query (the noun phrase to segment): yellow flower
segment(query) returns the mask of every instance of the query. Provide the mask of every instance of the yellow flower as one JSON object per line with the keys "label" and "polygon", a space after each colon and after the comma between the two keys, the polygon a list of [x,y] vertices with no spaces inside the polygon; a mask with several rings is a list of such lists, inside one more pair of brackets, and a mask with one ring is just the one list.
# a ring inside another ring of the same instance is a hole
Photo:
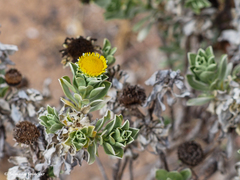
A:
{"label": "yellow flower", "polygon": [[87,76],[96,77],[104,73],[107,67],[106,59],[104,57],[97,53],[84,53],[84,55],[80,57],[78,62],[80,70]]}

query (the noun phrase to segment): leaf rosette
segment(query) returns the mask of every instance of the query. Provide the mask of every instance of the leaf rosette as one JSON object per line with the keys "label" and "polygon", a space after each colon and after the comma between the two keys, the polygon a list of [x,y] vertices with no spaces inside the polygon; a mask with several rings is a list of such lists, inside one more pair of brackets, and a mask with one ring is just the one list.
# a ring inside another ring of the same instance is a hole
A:
{"label": "leaf rosette", "polygon": [[40,116],[39,119],[41,120],[40,123],[41,125],[45,126],[47,134],[48,133],[54,133],[58,130],[59,130],[65,125],[61,123],[59,119],[57,111],[56,112],[55,108],[51,108],[50,106],[47,107],[47,111],[46,115]]}
{"label": "leaf rosette", "polygon": [[123,124],[123,118],[120,114],[119,116],[116,115],[114,119],[109,122],[105,127],[103,131],[100,136],[100,145],[102,145],[106,154],[117,157],[122,158],[122,157],[124,153],[123,148],[127,146],[128,144],[132,143],[137,136],[139,130],[134,128],[131,128],[128,120],[126,120]]}
{"label": "leaf rosette", "polygon": [[213,52],[212,47],[208,47],[205,52],[203,49],[199,49],[197,54],[189,53],[188,56],[189,61],[190,65],[190,69],[193,74],[195,79],[204,83],[209,84],[217,77],[217,63],[215,62],[215,58]]}
{"label": "leaf rosette", "polygon": [[92,142],[91,139],[92,139],[95,137],[96,133],[94,131],[95,126],[86,126],[81,129],[76,130],[69,133],[69,135],[68,139],[63,143],[69,146],[73,145],[76,150],[77,151],[78,151],[83,148],[87,148]]}

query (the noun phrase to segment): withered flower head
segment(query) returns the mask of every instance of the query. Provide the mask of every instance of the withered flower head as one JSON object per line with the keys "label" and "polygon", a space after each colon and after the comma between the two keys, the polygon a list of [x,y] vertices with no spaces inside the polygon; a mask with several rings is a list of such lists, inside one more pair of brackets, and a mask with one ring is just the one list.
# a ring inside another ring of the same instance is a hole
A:
{"label": "withered flower head", "polygon": [[200,145],[197,143],[193,141],[189,141],[191,142],[186,142],[182,144],[178,147],[178,156],[179,160],[180,160],[185,164],[191,166],[195,166],[199,164],[204,158],[204,154],[202,149]]}
{"label": "withered flower head", "polygon": [[90,2],[90,0],[80,0],[81,2],[85,4],[89,4]]}
{"label": "withered flower head", "polygon": [[31,144],[39,139],[40,133],[38,129],[35,125],[28,121],[20,121],[22,122],[18,123],[14,129],[14,139],[19,143],[27,144],[27,145]]}
{"label": "withered flower head", "polygon": [[20,72],[16,69],[11,68],[11,69],[6,72],[5,76],[5,80],[7,84],[11,86],[15,86],[21,83],[22,79],[22,76]]}
{"label": "withered flower head", "polygon": [[74,63],[77,62],[78,58],[82,56],[84,52],[85,53],[94,52],[93,40],[94,41],[96,41],[96,39],[94,39],[90,38],[90,40],[86,39],[81,36],[77,38],[69,38],[67,37],[64,42],[63,45],[65,48],[59,51],[60,52],[62,53],[62,57],[65,57],[66,59],[66,63],[69,62],[69,61]]}
{"label": "withered flower head", "polygon": [[127,84],[123,89],[121,94],[120,95],[118,99],[120,103],[127,107],[127,106],[134,105],[143,105],[144,101],[145,103],[146,97],[145,90],[141,87],[137,85],[133,85]]}

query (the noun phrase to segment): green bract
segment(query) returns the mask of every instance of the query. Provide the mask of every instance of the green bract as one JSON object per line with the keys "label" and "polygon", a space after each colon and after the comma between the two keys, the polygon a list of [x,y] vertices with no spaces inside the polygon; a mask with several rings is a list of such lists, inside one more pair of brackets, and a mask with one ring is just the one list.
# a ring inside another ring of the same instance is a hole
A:
{"label": "green bract", "polygon": [[160,169],[156,171],[156,179],[159,180],[189,180],[192,174],[191,175],[191,170],[189,169],[185,169],[179,172],[175,171],[173,171],[169,172],[163,169]]}
{"label": "green bract", "polygon": [[199,14],[201,9],[203,8],[210,7],[211,5],[211,3],[207,0],[188,0],[185,2],[185,6],[192,9],[196,14]]}
{"label": "green bract", "polygon": [[39,117],[40,121],[41,119],[40,124],[46,127],[46,132],[49,133],[54,133],[58,130],[60,129],[64,126],[59,120],[58,114],[55,109],[56,108],[51,108],[49,105],[47,108],[47,115],[41,116]]}
{"label": "green bract", "polygon": [[89,112],[100,109],[101,108],[105,105],[106,101],[103,99],[106,95],[111,85],[111,83],[105,80],[109,77],[103,74],[99,77],[87,77],[82,74],[78,71],[78,65],[71,63],[70,66],[71,70],[73,74],[73,81],[71,82],[70,78],[67,76],[65,76],[60,79],[59,80],[65,95],[70,101],[66,100],[67,99],[62,98],[62,100],[65,104],[66,105],[71,107],[78,111],[82,111],[80,110],[85,106],[89,106]]}
{"label": "green bract", "polygon": [[95,135],[94,130],[95,127],[93,126],[86,126],[81,129],[75,130],[77,131],[72,131],[69,135],[68,139],[65,142],[65,144],[69,146],[73,145],[76,150],[77,151],[83,148],[83,147],[85,148],[89,147],[87,146],[92,143],[91,140],[92,137],[93,139]]}
{"label": "green bract", "polygon": [[[123,125],[123,118],[120,114],[119,116],[116,115],[114,119],[107,124],[103,130],[100,136],[100,145],[102,145],[106,154],[122,158],[124,151],[123,153],[123,148],[127,145],[134,141],[139,131],[138,129],[130,128],[129,126],[129,122],[130,121],[126,120]],[[109,118],[109,115],[102,119],[96,124],[103,124],[102,122],[107,121],[105,120]]]}

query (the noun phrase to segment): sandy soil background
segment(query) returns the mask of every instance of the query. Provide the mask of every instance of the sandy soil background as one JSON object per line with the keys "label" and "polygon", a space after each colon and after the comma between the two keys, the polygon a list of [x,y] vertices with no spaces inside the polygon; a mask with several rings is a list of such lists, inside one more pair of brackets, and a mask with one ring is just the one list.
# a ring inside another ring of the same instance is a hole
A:
{"label": "sandy soil background", "polygon": [[[70,69],[61,67],[61,55],[58,51],[62,48],[62,44],[66,37],[75,37],[80,35],[93,37],[98,39],[97,44],[101,45],[105,37],[109,39],[115,47],[119,47],[116,56],[116,64],[120,64],[130,75],[129,82],[136,84],[141,84],[149,93],[150,88],[148,88],[144,85],[144,81],[151,76],[152,73],[161,68],[159,63],[163,58],[162,54],[157,49],[161,45],[156,32],[153,28],[146,40],[140,43],[136,41],[136,34],[131,31],[131,22],[124,20],[105,21],[103,15],[103,10],[94,4],[88,5],[83,5],[77,0],[59,0],[55,1],[43,0],[17,0],[0,0],[0,20],[1,28],[0,41],[1,43],[18,45],[19,51],[9,58],[16,64],[15,66],[29,81],[29,87],[37,89],[41,91],[43,87],[43,83],[46,78],[51,78],[52,82],[50,86],[52,97],[47,103],[54,106],[59,106],[59,98],[64,95],[57,79],[65,75],[71,75]],[[102,178],[96,163],[90,166],[84,163],[82,167],[76,167],[70,176],[65,179],[78,180],[76,179],[87,180],[101,180]],[[143,153],[144,158],[140,158],[134,162],[135,166],[134,175],[138,180],[146,179],[146,174],[153,168],[156,157],[147,153]],[[100,160],[103,162],[109,176],[111,178],[111,168],[114,162],[106,156],[100,151]],[[0,180],[7,179],[3,174],[11,165],[5,161],[0,163]],[[125,174],[123,180],[129,179],[128,174]],[[11,131],[8,137],[11,142]],[[170,164],[176,162],[169,162]]]}

